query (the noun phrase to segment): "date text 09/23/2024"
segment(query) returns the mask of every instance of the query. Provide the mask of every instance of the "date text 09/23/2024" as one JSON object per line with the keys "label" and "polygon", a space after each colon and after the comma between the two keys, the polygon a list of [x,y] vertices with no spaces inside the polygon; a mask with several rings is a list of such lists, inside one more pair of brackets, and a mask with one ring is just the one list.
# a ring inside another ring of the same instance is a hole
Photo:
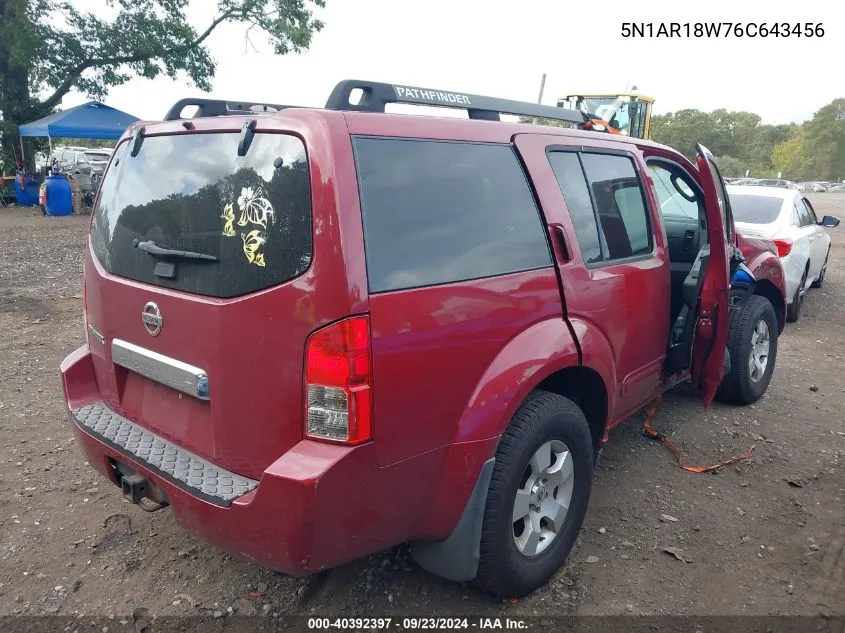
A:
{"label": "date text 09/23/2024", "polygon": [[825,32],[823,23],[775,22],[697,22],[693,23],[687,22],[622,22],[621,27],[622,38],[724,38],[733,37],[764,38],[768,37],[787,38],[819,38],[824,36]]}

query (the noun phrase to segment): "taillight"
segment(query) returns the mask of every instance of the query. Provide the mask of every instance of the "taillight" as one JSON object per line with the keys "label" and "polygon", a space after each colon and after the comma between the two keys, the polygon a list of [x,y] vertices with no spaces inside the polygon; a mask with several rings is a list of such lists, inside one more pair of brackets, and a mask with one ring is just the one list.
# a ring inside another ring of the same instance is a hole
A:
{"label": "taillight", "polygon": [[308,438],[338,441],[349,444],[359,444],[372,438],[372,375],[369,324],[368,317],[360,316],[341,321],[314,333],[307,342],[305,377],[305,434]]}
{"label": "taillight", "polygon": [[792,240],[785,238],[773,240],[774,244],[776,245],[779,257],[784,257],[788,255],[791,251],[793,244]]}

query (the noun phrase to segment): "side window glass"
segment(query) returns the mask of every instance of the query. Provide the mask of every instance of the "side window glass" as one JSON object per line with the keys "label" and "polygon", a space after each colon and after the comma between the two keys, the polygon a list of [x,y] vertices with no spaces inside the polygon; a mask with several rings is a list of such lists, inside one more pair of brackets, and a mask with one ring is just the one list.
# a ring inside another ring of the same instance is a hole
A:
{"label": "side window glass", "polygon": [[799,226],[806,226],[810,224],[809,211],[803,203],[800,198],[795,200],[794,205],[798,212],[800,220]]}
{"label": "side window glass", "polygon": [[643,200],[642,192],[638,185],[619,187],[614,192],[615,201],[623,220],[630,242],[632,254],[651,253],[651,246],[649,225]]}
{"label": "side window glass", "polygon": [[802,198],[799,201],[802,206],[806,208],[808,224],[813,226],[819,222],[811,204],[807,200]]}
{"label": "side window glass", "polygon": [[646,254],[652,251],[652,234],[641,184],[631,159],[623,156],[607,154],[583,153],[582,158],[586,175],[595,201],[600,227],[605,239],[608,259],[617,259]]}
{"label": "side window glass", "polygon": [[648,166],[652,178],[660,207],[661,215],[665,217],[670,217],[694,221],[698,221],[700,216],[699,203],[689,199],[696,196],[686,183],[679,179],[672,180],[672,172],[662,166],[656,164]]}
{"label": "side window glass", "polygon": [[552,266],[552,260],[544,227],[527,179],[512,147],[503,145],[358,137],[353,140],[361,200],[369,290],[375,292],[421,287],[506,274]]}
{"label": "side window glass", "polygon": [[574,226],[577,240],[585,263],[592,263],[601,262],[602,254],[596,219],[588,187],[578,155],[573,152],[564,152],[558,151],[549,153],[549,160],[562,192]]}
{"label": "side window glass", "polygon": [[802,223],[801,213],[798,206],[796,201],[793,206],[792,215],[792,225],[799,227],[803,224]]}

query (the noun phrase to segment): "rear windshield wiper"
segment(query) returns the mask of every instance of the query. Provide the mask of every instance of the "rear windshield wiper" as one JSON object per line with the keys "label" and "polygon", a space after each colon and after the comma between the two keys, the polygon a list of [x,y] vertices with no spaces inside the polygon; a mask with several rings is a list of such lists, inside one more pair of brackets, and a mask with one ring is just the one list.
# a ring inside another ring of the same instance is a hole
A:
{"label": "rear windshield wiper", "polygon": [[153,240],[143,241],[133,239],[133,247],[140,249],[153,257],[189,259],[195,260],[218,261],[218,256],[201,253],[188,251],[171,249],[159,246]]}

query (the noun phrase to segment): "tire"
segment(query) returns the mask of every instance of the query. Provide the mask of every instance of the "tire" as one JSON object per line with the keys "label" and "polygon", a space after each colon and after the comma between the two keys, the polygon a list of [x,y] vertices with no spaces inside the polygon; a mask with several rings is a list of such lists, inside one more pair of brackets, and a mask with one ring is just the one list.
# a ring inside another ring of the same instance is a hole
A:
{"label": "tire", "polygon": [[822,288],[826,274],[826,270],[828,265],[829,254],[829,250],[828,250],[823,266],[816,280],[812,283],[811,288]]}
{"label": "tire", "polygon": [[800,283],[796,291],[792,301],[787,307],[787,321],[793,323],[799,320],[805,292],[802,292],[806,284],[809,268],[805,269],[805,270]]}
{"label": "tire", "polygon": [[[757,295],[750,295],[741,306],[732,311],[729,327],[728,348],[731,360],[731,372],[724,377],[716,395],[722,402],[745,405],[755,402],[765,393],[771,380],[777,358],[778,326],[776,315],[772,304],[764,297]],[[755,331],[760,334],[760,322],[764,322],[768,333],[769,346],[764,370],[755,379],[750,366]]]}
{"label": "tire", "polygon": [[[549,392],[535,391],[524,402],[511,420],[500,441],[488,491],[482,526],[478,579],[485,589],[498,596],[513,597],[525,596],[544,584],[563,565],[571,550],[584,520],[591,491],[594,451],[589,425],[582,411],[569,399]],[[531,521],[548,507],[552,507],[571,492],[569,503],[557,527],[548,519]],[[538,449],[550,445],[548,473],[535,477],[536,465],[544,461]],[[527,508],[539,508],[539,512],[531,510],[517,522],[513,517],[518,513],[517,492]],[[541,526],[547,536],[533,538],[538,532],[528,528],[528,524]],[[543,486],[532,488],[531,481],[550,481],[548,490]],[[528,505],[528,497],[541,505]],[[568,454],[558,453],[562,448],[568,449]],[[538,490],[528,494],[529,488]]]}

